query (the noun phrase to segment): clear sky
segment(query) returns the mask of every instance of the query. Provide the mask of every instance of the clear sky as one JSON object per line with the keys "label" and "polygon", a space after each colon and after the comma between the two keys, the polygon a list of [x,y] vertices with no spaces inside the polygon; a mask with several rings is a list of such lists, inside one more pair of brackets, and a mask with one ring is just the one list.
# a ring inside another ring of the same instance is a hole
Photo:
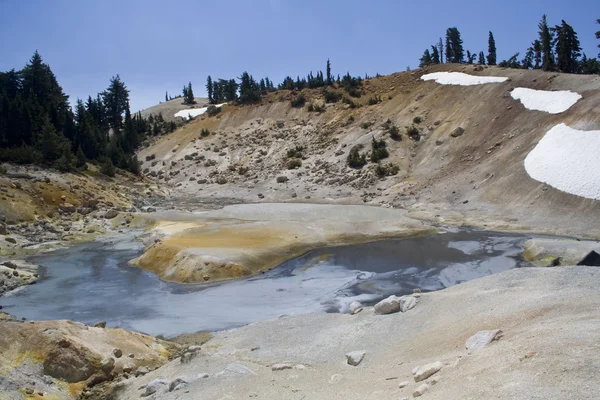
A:
{"label": "clear sky", "polygon": [[518,51],[522,54],[537,36],[537,23],[545,12],[551,25],[559,24],[562,18],[573,26],[587,55],[595,58],[599,51],[594,34],[600,27],[595,22],[600,16],[600,3],[596,0],[508,0],[491,2],[487,0],[374,0],[366,1],[344,0],[212,0],[0,0],[0,70],[23,67],[36,49],[49,64],[71,100],[100,92],[107,87],[110,77],[118,73],[131,91],[131,109],[135,110],[155,104],[164,99],[164,92],[180,93],[182,86],[191,80],[196,97],[205,95],[204,85],[207,76],[226,78],[238,77],[245,69],[256,78],[268,76],[277,84],[287,75],[305,75],[310,71],[324,70],[327,57],[331,59],[334,74],[350,71],[354,75],[386,74],[416,67],[424,49],[443,36],[447,27],[458,26],[467,49],[476,52],[487,51],[488,30],[493,31],[497,44],[499,61]]}

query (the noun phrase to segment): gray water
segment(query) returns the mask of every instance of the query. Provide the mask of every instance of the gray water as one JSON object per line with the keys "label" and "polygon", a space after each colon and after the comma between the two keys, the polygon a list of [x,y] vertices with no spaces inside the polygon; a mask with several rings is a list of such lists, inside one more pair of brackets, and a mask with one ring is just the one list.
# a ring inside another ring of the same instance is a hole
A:
{"label": "gray water", "polygon": [[79,245],[32,259],[43,267],[40,282],[16,291],[0,299],[5,312],[32,320],[69,319],[91,324],[106,320],[108,327],[120,327],[156,335],[174,336],[183,333],[222,330],[288,314],[322,311],[331,312],[346,312],[349,304],[355,300],[371,304],[391,294],[406,294],[417,288],[427,291],[437,290],[477,278],[525,265],[519,256],[526,237],[494,232],[460,231],[403,240],[385,240],[369,243],[314,250],[298,258],[286,262],[269,272],[249,279],[205,285],[180,285],[161,281],[153,274],[129,265],[127,261],[141,254],[142,246],[131,237],[120,237],[111,242],[96,242]]}

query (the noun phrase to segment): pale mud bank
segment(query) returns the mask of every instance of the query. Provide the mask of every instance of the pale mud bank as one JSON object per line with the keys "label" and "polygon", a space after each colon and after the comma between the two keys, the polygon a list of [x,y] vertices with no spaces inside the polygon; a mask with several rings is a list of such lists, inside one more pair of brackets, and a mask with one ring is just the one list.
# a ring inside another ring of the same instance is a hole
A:
{"label": "pale mud bank", "polygon": [[[398,399],[415,397],[417,388],[427,385],[425,399],[488,399],[492,398],[531,399],[595,399],[600,388],[593,365],[597,364],[596,352],[600,313],[600,269],[586,267],[521,268],[482,278],[436,292],[423,294],[414,308],[398,313],[377,316],[369,306],[356,315],[316,313],[283,317],[216,334],[193,358],[173,361],[141,378],[124,381],[119,386],[116,399],[132,399],[156,389],[149,399],[211,399],[236,398],[357,400],[372,399]],[[503,331],[495,340],[475,350],[470,339],[479,331]],[[349,365],[346,354],[364,354],[358,366]],[[414,372],[417,366],[428,373]]]}
{"label": "pale mud bank", "polygon": [[250,204],[225,207],[220,210],[197,213],[157,213],[152,216],[158,222],[150,231],[145,242],[147,247],[143,255],[132,261],[133,264],[156,273],[164,280],[182,283],[207,282],[246,277],[269,270],[281,263],[316,248],[344,244],[360,243],[385,238],[401,238],[433,233],[436,229],[419,221],[406,217],[406,211],[378,207],[335,205],[298,204]]}

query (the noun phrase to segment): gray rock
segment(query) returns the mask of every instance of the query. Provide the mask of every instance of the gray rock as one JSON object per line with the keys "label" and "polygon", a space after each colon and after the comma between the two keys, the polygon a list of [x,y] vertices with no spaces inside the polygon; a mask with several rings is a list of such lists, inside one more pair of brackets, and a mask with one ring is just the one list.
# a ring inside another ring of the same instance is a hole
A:
{"label": "gray rock", "polygon": [[419,382],[424,380],[428,378],[438,372],[442,369],[443,365],[439,360],[437,362],[425,365],[421,367],[418,367],[414,373],[414,378],[415,382]]}
{"label": "gray rock", "polygon": [[17,241],[15,241],[17,240],[11,237],[6,237],[5,240],[10,243],[15,244],[16,244]]}
{"label": "gray rock", "polygon": [[168,390],[170,385],[170,381],[162,379],[156,379],[148,383],[142,396],[146,397],[156,393],[159,393],[164,392]]}
{"label": "gray rock", "polygon": [[411,383],[408,381],[402,381],[404,382],[400,382],[398,386],[400,387],[398,388],[402,388],[401,389],[409,385]]}
{"label": "gray rock", "polygon": [[190,383],[190,380],[186,377],[179,377],[170,382],[169,387],[169,391],[175,391],[181,389],[186,386]]}
{"label": "gray rock", "polygon": [[500,338],[503,332],[499,329],[494,329],[496,330],[480,331],[478,332],[467,340],[465,346],[468,352],[471,353],[476,350],[481,349],[491,342]]}
{"label": "gray rock", "polygon": [[219,376],[237,376],[252,375],[256,375],[253,371],[244,365],[240,364],[233,363],[228,365],[227,365],[225,369],[217,374]]}
{"label": "gray rock", "polygon": [[347,353],[346,356],[347,364],[351,365],[352,366],[358,366],[362,361],[363,360],[366,353],[366,352],[362,350],[360,351],[355,351]]}
{"label": "gray rock", "polygon": [[100,367],[102,371],[104,374],[109,375],[112,371],[114,368],[115,364],[115,360],[111,357],[107,357],[101,361]]}
{"label": "gray rock", "polygon": [[393,295],[377,303],[374,307],[374,313],[377,315],[382,315],[399,312],[400,310],[400,297]]}
{"label": "gray rock", "polygon": [[121,349],[117,348],[116,348],[114,349],[113,350],[113,354],[116,358],[120,358],[122,355],[123,354]]}
{"label": "gray rock", "polygon": [[145,375],[148,373],[149,373],[149,369],[146,367],[138,367],[135,373],[136,378],[137,377]]}
{"label": "gray rock", "polygon": [[272,371],[280,371],[290,369],[294,368],[292,364],[275,364],[271,367]]}
{"label": "gray rock", "polygon": [[428,391],[429,387],[429,385],[427,384],[422,384],[413,392],[413,396],[414,398],[422,396],[424,393]]}
{"label": "gray rock", "polygon": [[417,303],[417,299],[415,297],[411,296],[404,296],[400,298],[400,310],[401,312],[405,312],[410,310],[415,307]]}
{"label": "gray rock", "polygon": [[290,179],[286,176],[278,176],[276,179],[277,183],[284,183],[288,181]]}
{"label": "gray rock", "polygon": [[110,210],[105,213],[104,218],[108,219],[112,219],[119,215],[119,212],[115,210]]}
{"label": "gray rock", "polygon": [[196,356],[196,352],[185,352],[181,357],[181,363],[184,364],[188,363]]}
{"label": "gray rock", "polygon": [[353,301],[349,306],[349,313],[352,315],[354,315],[362,311],[363,310],[363,306],[360,302],[356,301]]}
{"label": "gray rock", "polygon": [[457,127],[452,131],[450,135],[453,137],[458,137],[463,135],[464,133],[464,129],[461,127]]}

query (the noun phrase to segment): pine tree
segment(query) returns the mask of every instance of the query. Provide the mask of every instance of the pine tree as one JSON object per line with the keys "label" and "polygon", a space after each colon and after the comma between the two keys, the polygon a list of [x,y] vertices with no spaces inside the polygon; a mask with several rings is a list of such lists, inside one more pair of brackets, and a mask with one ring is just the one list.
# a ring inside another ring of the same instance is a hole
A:
{"label": "pine tree", "polygon": [[439,55],[440,63],[444,63],[444,49],[442,39],[440,36],[439,41],[437,46],[438,46]]}
{"label": "pine tree", "polygon": [[87,168],[87,164],[85,155],[83,152],[81,147],[78,147],[78,149],[76,155],[76,160],[75,165],[77,169],[82,170],[86,170]]}
{"label": "pine tree", "polygon": [[435,46],[431,46],[432,50],[430,54],[431,59],[433,64],[440,64],[440,55],[437,47]]}
{"label": "pine tree", "polygon": [[430,65],[433,63],[431,55],[429,51],[429,49],[426,49],[422,57],[420,58],[420,62],[419,67],[422,67]]}
{"label": "pine tree", "polygon": [[213,95],[213,84],[211,76],[210,75],[207,77],[207,81],[206,86],[209,103],[210,104],[215,104],[215,101]]}
{"label": "pine tree", "polygon": [[118,74],[111,78],[109,86],[103,93],[103,102],[106,108],[106,116],[108,124],[115,132],[119,132],[122,127],[122,117],[125,111],[128,107],[129,99],[129,92],[124,84],[121,80]]}
{"label": "pine tree", "polygon": [[[595,35],[597,39],[600,39],[600,30],[596,32]],[[600,24],[600,19],[597,19],[596,23]],[[598,55],[599,59],[600,57],[600,52]],[[599,43],[598,48],[600,48],[600,44]]]}
{"label": "pine tree", "polygon": [[165,93],[165,102],[168,102],[169,101],[168,92],[167,90]]}
{"label": "pine tree", "polygon": [[190,105],[196,104],[191,82],[186,86],[188,87],[184,86],[183,95],[184,99],[183,104]]}
{"label": "pine tree", "polygon": [[539,24],[538,23],[539,32],[538,32],[541,45],[542,58],[542,62],[541,66],[544,71],[550,71],[555,70],[555,62],[553,53],[552,48],[553,39],[553,35],[547,23],[547,18],[545,14],[544,14]]}
{"label": "pine tree", "polygon": [[531,47],[534,53],[534,62],[533,69],[537,69],[541,68],[542,55],[541,57],[542,51],[541,42],[538,40],[536,40],[533,42]]}
{"label": "pine tree", "polygon": [[331,64],[329,59],[327,60],[326,71],[326,84],[329,86],[333,84],[333,78],[331,72]]}
{"label": "pine tree", "polygon": [[534,63],[534,51],[532,47],[529,47],[522,61],[521,62],[521,67],[524,69],[532,69],[534,66],[533,61]]}
{"label": "pine tree", "polygon": [[446,34],[446,61],[450,63],[464,63],[464,55],[463,42],[461,38],[460,33],[456,27],[452,27],[447,29]]}
{"label": "pine tree", "polygon": [[497,61],[497,53],[495,41],[493,34],[490,30],[489,32],[488,43],[488,47],[487,64],[490,65],[496,65]]}
{"label": "pine tree", "polygon": [[483,51],[481,51],[478,56],[478,64],[481,65],[485,65],[485,55]]}
{"label": "pine tree", "polygon": [[553,43],[555,47],[556,55],[557,67],[559,71],[567,73],[576,73],[579,69],[579,62],[578,60],[581,55],[581,47],[576,33],[572,27],[562,20],[560,25],[558,25],[550,30],[556,35]]}

